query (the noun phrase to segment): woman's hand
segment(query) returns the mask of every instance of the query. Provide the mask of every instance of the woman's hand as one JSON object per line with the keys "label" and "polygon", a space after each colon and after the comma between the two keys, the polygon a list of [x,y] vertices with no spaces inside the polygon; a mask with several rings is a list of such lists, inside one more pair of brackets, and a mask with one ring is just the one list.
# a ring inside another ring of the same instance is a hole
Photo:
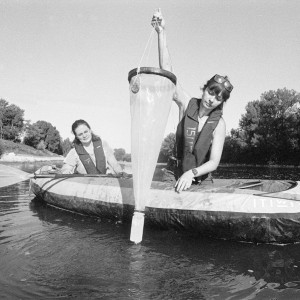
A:
{"label": "woman's hand", "polygon": [[189,171],[185,172],[177,181],[175,185],[175,188],[178,193],[179,193],[183,190],[189,189],[191,185],[193,180],[194,180],[194,175],[190,169]]}
{"label": "woman's hand", "polygon": [[160,8],[158,8],[157,11],[154,12],[151,22],[151,24],[159,34],[161,32],[164,30],[165,26],[165,21],[160,10]]}
{"label": "woman's hand", "polygon": [[65,163],[64,163],[60,171],[62,175],[63,174],[73,174],[74,172],[74,167]]}

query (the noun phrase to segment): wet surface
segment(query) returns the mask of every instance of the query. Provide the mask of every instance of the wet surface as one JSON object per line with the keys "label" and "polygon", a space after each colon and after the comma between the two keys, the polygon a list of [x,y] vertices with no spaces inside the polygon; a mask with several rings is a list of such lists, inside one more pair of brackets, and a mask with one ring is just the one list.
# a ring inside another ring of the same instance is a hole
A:
{"label": "wet surface", "polygon": [[[34,200],[34,196],[28,193],[28,181],[0,189],[0,256],[1,260],[0,279],[0,299],[172,299],[300,299],[300,245],[289,245],[283,246],[240,243],[191,236],[187,233],[146,228],[142,245],[135,245],[129,242],[130,229],[129,225],[86,217],[43,205]],[[15,166],[32,173],[37,166],[21,166]]]}

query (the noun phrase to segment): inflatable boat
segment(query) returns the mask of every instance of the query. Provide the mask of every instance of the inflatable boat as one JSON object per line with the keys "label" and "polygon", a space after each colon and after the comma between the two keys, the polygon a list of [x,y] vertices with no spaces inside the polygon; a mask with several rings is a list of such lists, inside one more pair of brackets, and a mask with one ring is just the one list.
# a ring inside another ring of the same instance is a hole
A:
{"label": "inflatable boat", "polygon": [[[153,181],[149,193],[149,199],[145,209],[145,225],[158,227],[166,229],[173,228],[216,238],[257,243],[294,243],[300,241],[300,193],[299,182],[294,181],[266,180],[251,180],[215,179],[212,181],[204,182],[200,185],[191,186],[190,190],[177,193],[174,189],[173,184]],[[130,222],[134,209],[134,200],[132,179],[105,177],[75,177],[58,179],[46,178],[31,179],[31,191],[35,194],[37,199],[44,201],[49,205],[83,214]]]}

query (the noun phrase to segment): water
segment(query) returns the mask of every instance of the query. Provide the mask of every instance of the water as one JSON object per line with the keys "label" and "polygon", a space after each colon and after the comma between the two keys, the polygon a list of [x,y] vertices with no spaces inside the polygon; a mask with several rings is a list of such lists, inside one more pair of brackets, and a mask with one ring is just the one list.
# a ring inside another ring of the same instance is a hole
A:
{"label": "water", "polygon": [[[300,245],[277,246],[273,245],[257,245],[192,237],[185,233],[146,228],[142,244],[134,245],[129,242],[130,225],[110,222],[78,215],[46,206],[34,200],[34,196],[28,194],[28,182],[23,182],[0,190],[0,299],[274,299],[300,299]],[[40,165],[26,164],[11,164],[16,167],[32,172]],[[224,173],[239,174],[237,169],[224,168]],[[249,172],[249,168],[243,171],[244,177],[255,178]],[[298,170],[290,170],[291,177],[297,176]],[[218,177],[222,176],[222,167],[218,172]],[[282,170],[278,170],[279,178]]]}

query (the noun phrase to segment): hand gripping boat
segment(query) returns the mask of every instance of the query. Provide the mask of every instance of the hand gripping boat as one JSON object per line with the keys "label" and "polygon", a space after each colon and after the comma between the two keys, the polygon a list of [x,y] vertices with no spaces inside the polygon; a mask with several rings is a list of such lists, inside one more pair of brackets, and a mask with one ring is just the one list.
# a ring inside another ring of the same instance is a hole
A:
{"label": "hand gripping boat", "polygon": [[[216,238],[259,243],[292,243],[300,241],[300,193],[299,182],[289,181],[221,179],[214,179],[213,183],[209,182],[201,185],[193,186],[190,190],[179,193],[175,192],[173,185],[162,182],[152,182],[145,208],[145,225],[167,229],[174,228]],[[130,221],[134,210],[133,179],[106,177],[75,177],[73,178],[43,178],[31,179],[31,189],[38,198],[53,206],[88,215],[96,216],[125,221]]]}

